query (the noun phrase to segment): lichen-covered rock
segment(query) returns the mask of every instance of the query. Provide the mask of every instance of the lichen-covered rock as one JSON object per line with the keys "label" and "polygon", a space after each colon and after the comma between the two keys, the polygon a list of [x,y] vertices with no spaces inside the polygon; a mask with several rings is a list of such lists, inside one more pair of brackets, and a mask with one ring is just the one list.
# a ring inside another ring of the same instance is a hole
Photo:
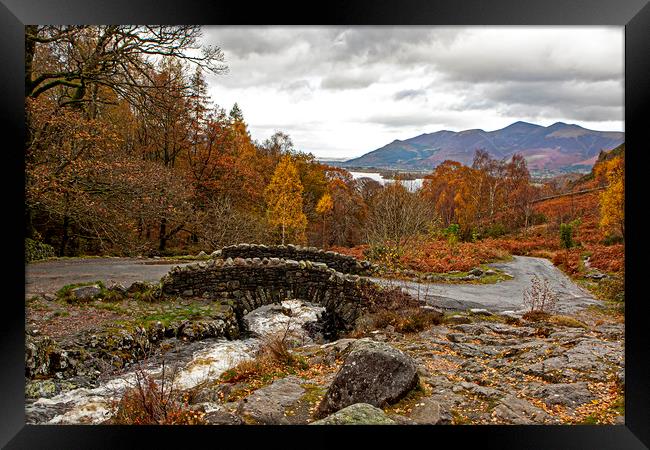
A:
{"label": "lichen-covered rock", "polygon": [[47,336],[34,336],[28,335],[26,339],[25,354],[25,373],[28,378],[33,378],[39,376],[46,377],[51,376],[55,373],[65,371],[69,372],[74,370],[76,362],[71,356],[70,353],[61,348],[54,340]]}
{"label": "lichen-covered rock", "polygon": [[323,417],[335,411],[356,403],[368,403],[375,406],[380,407],[397,402],[418,384],[416,364],[412,358],[399,350],[385,343],[370,341],[360,340],[351,345],[351,350],[329,388],[318,408],[317,415]]}
{"label": "lichen-covered rock", "polygon": [[322,419],[311,423],[310,425],[397,425],[395,421],[386,415],[384,411],[370,404],[364,403],[355,403],[340,410]]}
{"label": "lichen-covered rock", "polygon": [[249,423],[264,424],[288,424],[285,414],[287,409],[299,401],[305,392],[305,390],[301,385],[301,380],[293,376],[274,381],[271,385],[257,390],[247,397],[241,400],[238,407],[237,413]]}
{"label": "lichen-covered rock", "polygon": [[77,300],[90,300],[102,292],[100,286],[95,284],[96,285],[83,286],[71,289],[70,293],[73,298]]}

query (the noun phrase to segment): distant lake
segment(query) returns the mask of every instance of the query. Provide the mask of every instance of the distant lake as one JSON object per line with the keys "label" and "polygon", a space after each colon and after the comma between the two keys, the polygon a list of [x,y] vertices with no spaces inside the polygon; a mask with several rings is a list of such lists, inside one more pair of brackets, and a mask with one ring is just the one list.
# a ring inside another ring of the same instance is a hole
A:
{"label": "distant lake", "polygon": [[[364,178],[369,178],[375,180],[383,185],[394,182],[396,180],[390,179],[386,179],[382,177],[380,173],[354,172],[350,172],[354,179]],[[411,180],[402,180],[403,184],[409,191],[414,192],[422,187],[423,182],[422,178]]]}

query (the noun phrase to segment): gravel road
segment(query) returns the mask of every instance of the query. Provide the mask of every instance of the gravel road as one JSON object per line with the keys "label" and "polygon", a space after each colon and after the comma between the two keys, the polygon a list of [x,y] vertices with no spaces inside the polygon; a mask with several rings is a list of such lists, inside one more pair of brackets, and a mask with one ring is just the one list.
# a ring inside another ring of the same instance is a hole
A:
{"label": "gravel road", "polygon": [[547,279],[552,289],[559,296],[558,311],[568,313],[587,306],[600,303],[587,291],[577,285],[549,261],[542,258],[515,256],[512,260],[507,262],[490,264],[491,267],[502,270],[515,278],[493,284],[457,284],[423,283],[370,278],[380,284],[398,286],[435,307],[452,310],[464,310],[470,308],[483,308],[491,311],[522,310],[523,290],[528,288],[534,275]]}
{"label": "gravel road", "polygon": [[158,282],[172,267],[179,265],[185,265],[196,261],[181,263],[159,259],[125,258],[71,258],[45,261],[33,263],[26,265],[26,296],[29,297],[37,294],[54,293],[62,287],[68,284],[96,281],[100,280],[107,284],[114,282],[122,284],[126,287],[136,281]]}

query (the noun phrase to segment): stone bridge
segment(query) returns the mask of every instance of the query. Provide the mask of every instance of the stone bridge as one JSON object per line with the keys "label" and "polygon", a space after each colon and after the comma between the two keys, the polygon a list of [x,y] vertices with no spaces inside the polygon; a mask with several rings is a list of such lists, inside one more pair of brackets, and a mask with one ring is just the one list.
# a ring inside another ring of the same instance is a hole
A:
{"label": "stone bridge", "polygon": [[243,258],[214,259],[190,265],[174,267],[161,281],[162,293],[167,296],[199,297],[221,301],[232,306],[241,328],[244,327],[243,315],[261,306],[293,298],[315,303],[325,307],[330,316],[344,329],[351,329],[370,295],[379,294],[381,289],[374,283],[355,275],[341,273],[320,262],[274,258]]}
{"label": "stone bridge", "polygon": [[228,246],[214,252],[211,256],[222,259],[233,258],[280,258],[299,261],[301,260],[324,263],[330,268],[342,273],[360,274],[364,274],[373,267],[369,261],[360,261],[351,256],[345,255],[331,251],[326,251],[313,247],[302,247],[298,245],[280,245],[268,246],[260,244],[239,244],[237,245]]}

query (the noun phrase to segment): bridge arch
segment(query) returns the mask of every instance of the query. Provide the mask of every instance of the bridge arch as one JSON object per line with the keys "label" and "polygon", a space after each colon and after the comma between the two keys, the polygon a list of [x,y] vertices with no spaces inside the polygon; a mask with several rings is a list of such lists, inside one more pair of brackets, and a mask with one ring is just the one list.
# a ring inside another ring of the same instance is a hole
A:
{"label": "bridge arch", "polygon": [[243,258],[214,259],[196,264],[174,267],[161,281],[162,293],[167,296],[198,297],[222,302],[232,307],[240,327],[245,330],[244,315],[262,306],[279,302],[288,298],[295,298],[321,305],[341,323],[344,330],[352,329],[355,322],[367,304],[368,295],[373,292],[379,292],[380,288],[376,284],[357,275],[344,274],[329,267],[324,263],[303,260],[299,261],[281,258]]}

